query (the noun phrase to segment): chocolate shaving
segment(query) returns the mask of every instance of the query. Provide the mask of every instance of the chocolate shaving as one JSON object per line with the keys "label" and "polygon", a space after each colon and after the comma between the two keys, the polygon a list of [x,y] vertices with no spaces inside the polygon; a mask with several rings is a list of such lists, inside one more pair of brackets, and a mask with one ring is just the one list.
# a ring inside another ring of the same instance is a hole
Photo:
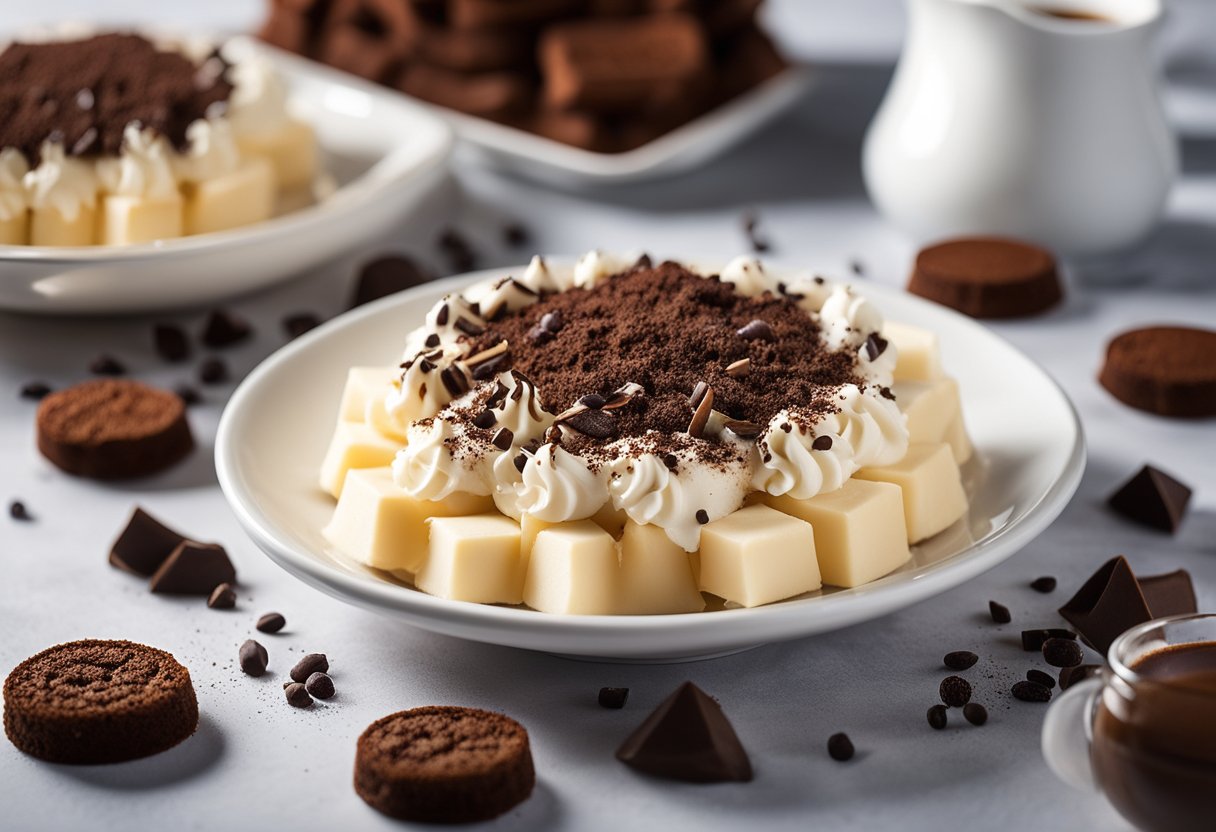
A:
{"label": "chocolate shaving", "polygon": [[614,418],[606,411],[586,409],[566,419],[564,423],[578,432],[597,439],[608,439],[616,435],[616,423]]}
{"label": "chocolate shaving", "polygon": [[706,385],[702,391],[687,430],[688,434],[696,438],[702,438],[713,407],[714,393],[712,387]]}
{"label": "chocolate shaving", "polygon": [[748,376],[751,371],[751,362],[750,358],[744,358],[733,362],[726,367],[726,374],[732,378],[743,378]]}
{"label": "chocolate shaving", "polygon": [[750,421],[727,419],[724,423],[725,427],[739,437],[743,439],[754,439],[758,437],[762,431],[762,426]]}
{"label": "chocolate shaving", "polygon": [[882,355],[890,343],[877,333],[871,333],[864,343],[864,349],[868,360],[872,362]]}
{"label": "chocolate shaving", "polygon": [[644,388],[640,385],[632,382],[628,382],[615,390],[605,401],[601,409],[608,410],[615,410],[623,407],[631,402],[638,396],[644,393]]}
{"label": "chocolate shaving", "polygon": [[457,398],[461,396],[470,389],[469,382],[464,373],[458,367],[452,366],[443,369],[440,374],[441,380],[446,388],[453,398]]}
{"label": "chocolate shaving", "polygon": [[510,429],[503,427],[496,432],[491,440],[493,445],[500,450],[505,451],[509,450],[513,442],[514,434]]}

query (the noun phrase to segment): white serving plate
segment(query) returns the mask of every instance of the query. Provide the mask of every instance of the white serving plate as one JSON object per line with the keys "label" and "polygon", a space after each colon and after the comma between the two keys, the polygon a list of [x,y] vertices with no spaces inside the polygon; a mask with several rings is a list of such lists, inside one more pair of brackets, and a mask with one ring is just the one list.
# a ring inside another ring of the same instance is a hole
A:
{"label": "white serving plate", "polygon": [[644,661],[710,656],[768,642],[804,637],[873,619],[946,591],[995,566],[1029,543],[1059,515],[1076,489],[1084,469],[1085,451],[1080,422],[1067,396],[1040,367],[974,320],[899,291],[869,284],[862,287],[888,318],[928,328],[940,334],[946,368],[960,380],[966,420],[978,453],[964,472],[971,504],[969,514],[945,532],[914,548],[913,562],[883,579],[852,589],[827,589],[763,607],[660,616],[558,616],[515,607],[481,605],[432,597],[334,554],[322,536],[335,502],[317,486],[318,468],[330,439],[347,370],[354,365],[387,365],[399,361],[405,334],[419,324],[435,300],[478,279],[507,271],[501,269],[446,279],[386,298],[338,317],[278,351],[253,371],[232,396],[219,427],[215,455],[220,485],[245,530],[275,562],[310,585],[343,600],[435,632],[490,643],[578,656]]}
{"label": "white serving plate", "polygon": [[239,48],[255,50],[270,58],[289,88],[291,109],[316,129],[326,168],[338,185],[333,195],[314,205],[261,223],[229,231],[124,247],[45,247],[0,245],[0,309],[59,314],[115,314],[193,306],[262,288],[303,272],[387,233],[442,180],[454,140],[446,124],[426,109],[388,90],[240,37]]}

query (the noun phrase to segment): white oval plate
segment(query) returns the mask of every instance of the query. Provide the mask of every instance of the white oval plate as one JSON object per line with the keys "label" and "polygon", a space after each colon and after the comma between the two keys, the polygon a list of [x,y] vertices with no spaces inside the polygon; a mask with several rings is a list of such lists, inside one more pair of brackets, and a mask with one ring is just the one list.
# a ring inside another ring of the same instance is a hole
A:
{"label": "white oval plate", "polygon": [[1034,539],[1059,515],[1075,491],[1084,468],[1085,452],[1080,422],[1067,396],[1041,368],[981,325],[947,309],[886,287],[862,285],[887,318],[929,328],[940,335],[946,369],[960,380],[966,420],[978,453],[965,470],[971,504],[968,516],[915,550],[912,562],[894,574],[854,589],[828,589],[763,607],[661,616],[559,616],[524,609],[445,600],[427,595],[334,554],[321,535],[335,503],[317,487],[318,469],[331,435],[347,370],[355,365],[387,365],[399,362],[405,336],[438,298],[480,278],[509,271],[500,269],[438,281],[382,300],[340,316],[275,353],[249,375],[230,400],[219,427],[215,453],[220,484],[237,517],[259,547],[287,571],[328,594],[428,630],[479,641],[571,655],[643,661],[709,656],[767,642],[808,636],[876,618],[948,590],[997,565]]}
{"label": "white oval plate", "polygon": [[317,204],[255,225],[228,231],[131,246],[66,248],[0,245],[0,309],[57,314],[114,314],[194,306],[255,290],[302,273],[388,232],[442,180],[453,143],[450,127],[428,110],[388,90],[240,37],[239,48],[255,50],[271,59],[289,88],[291,110],[314,126],[328,171],[338,183],[337,191]]}

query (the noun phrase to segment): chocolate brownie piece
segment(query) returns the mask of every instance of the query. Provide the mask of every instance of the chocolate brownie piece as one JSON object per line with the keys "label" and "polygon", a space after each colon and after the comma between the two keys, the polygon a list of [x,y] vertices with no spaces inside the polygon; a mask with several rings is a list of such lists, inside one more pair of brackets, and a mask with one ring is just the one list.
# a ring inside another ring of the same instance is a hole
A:
{"label": "chocolate brownie piece", "polygon": [[468,29],[481,29],[547,22],[555,17],[566,16],[579,12],[583,0],[502,0],[448,0],[448,19],[454,27]]}
{"label": "chocolate brownie piece", "polygon": [[529,77],[523,74],[501,71],[478,73],[461,73],[421,64],[415,64],[406,68],[398,80],[398,88],[405,93],[442,106],[481,117],[499,119],[529,110],[534,97],[534,87]]}
{"label": "chocolate brownie piece", "polygon": [[51,394],[41,401],[36,418],[38,448],[47,459],[67,473],[100,480],[117,480],[152,475],[178,462],[194,448],[194,441],[186,419],[184,401],[174,393],[125,379],[103,379],[85,382]]}
{"label": "chocolate brownie piece", "polygon": [[443,68],[465,72],[474,72],[530,68],[534,58],[536,35],[531,28],[459,29],[426,22],[420,24],[420,35],[415,53],[417,60]]}
{"label": "chocolate brownie piece", "polygon": [[364,801],[385,815],[399,819],[435,823],[457,823],[483,821],[497,817],[525,800],[533,791],[535,776],[527,731],[519,723],[502,714],[470,708],[433,706],[398,712],[372,723],[358,739],[354,775],[355,790]]}
{"label": "chocolate brownie piece", "polygon": [[1123,403],[1138,409],[1168,417],[1197,418],[1216,416],[1216,330],[1174,326],[1155,326],[1123,332],[1109,343],[1099,380],[1104,388]]}
{"label": "chocolate brownie piece", "polygon": [[327,27],[335,29],[352,27],[364,33],[372,39],[385,44],[397,55],[405,55],[417,42],[420,34],[418,18],[411,4],[402,0],[333,0],[333,6],[326,22]]}
{"label": "chocolate brownie piece", "polygon": [[311,57],[316,57],[323,26],[329,14],[332,0],[272,0],[268,15],[258,33],[260,39],[277,47]]}
{"label": "chocolate brownie piece", "polygon": [[923,249],[917,256],[907,289],[911,292],[974,317],[992,319],[1026,317],[1044,312],[1057,304],[1063,295],[1054,257],[1046,249],[1028,242],[998,237],[969,237],[945,241]]}
{"label": "chocolate brownie piece", "polygon": [[3,688],[5,733],[19,750],[49,762],[76,764],[114,763],[145,757],[169,749],[191,736],[198,724],[198,706],[189,671],[165,651],[127,641],[84,640],[51,647],[22,662],[8,675]]}

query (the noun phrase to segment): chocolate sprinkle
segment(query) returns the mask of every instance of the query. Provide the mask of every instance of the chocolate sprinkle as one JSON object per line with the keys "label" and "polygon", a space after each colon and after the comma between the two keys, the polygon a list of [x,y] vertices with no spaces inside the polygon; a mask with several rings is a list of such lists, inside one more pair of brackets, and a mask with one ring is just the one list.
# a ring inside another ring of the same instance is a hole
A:
{"label": "chocolate sprinkle", "polygon": [[207,319],[201,337],[201,343],[210,348],[224,348],[244,341],[252,335],[252,328],[245,320],[223,309],[212,310]]}
{"label": "chocolate sprinkle", "polygon": [[872,362],[882,355],[890,343],[877,333],[871,333],[863,344],[867,359]]}
{"label": "chocolate sprinkle", "polygon": [[491,441],[493,445],[501,451],[508,451],[513,443],[514,435],[510,429],[503,427],[498,430],[494,435]]}
{"label": "chocolate sprinkle", "polygon": [[153,339],[155,352],[165,361],[171,363],[177,363],[187,360],[191,353],[191,348],[187,334],[181,327],[171,324],[158,324],[153,326]]}
{"label": "chocolate sprinkle", "polygon": [[496,422],[496,416],[492,411],[487,409],[480,412],[473,420],[473,425],[483,430],[487,430],[493,426]]}

